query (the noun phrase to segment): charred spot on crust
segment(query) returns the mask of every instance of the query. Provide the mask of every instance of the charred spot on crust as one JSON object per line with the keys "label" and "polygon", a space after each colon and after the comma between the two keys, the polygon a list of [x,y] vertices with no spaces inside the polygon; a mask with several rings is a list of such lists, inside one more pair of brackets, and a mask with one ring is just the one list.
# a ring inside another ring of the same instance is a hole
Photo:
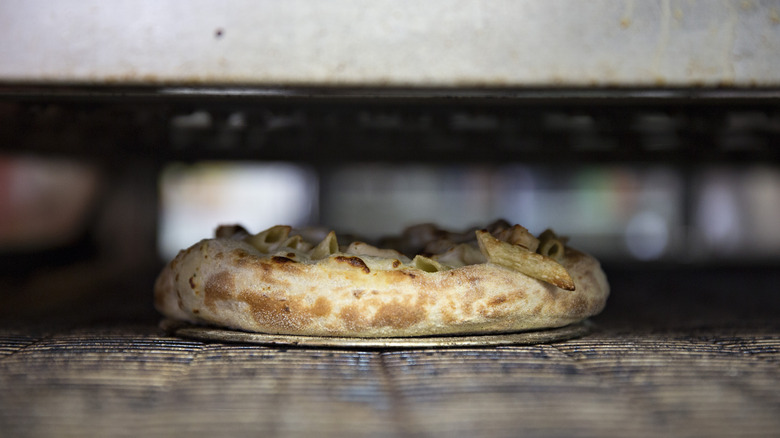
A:
{"label": "charred spot on crust", "polygon": [[487,303],[491,306],[496,306],[506,302],[508,300],[506,296],[505,295],[501,295],[496,297],[495,297]]}
{"label": "charred spot on crust", "polygon": [[226,270],[210,276],[204,287],[204,304],[213,308],[215,304],[215,301],[230,299],[235,288],[235,281],[233,275]]}
{"label": "charred spot on crust", "polygon": [[[584,314],[588,307],[588,301],[584,296],[577,295],[571,299],[568,309],[564,309],[566,310],[561,313],[566,313],[574,315]],[[559,302],[559,308],[561,305]]]}
{"label": "charred spot on crust", "polygon": [[363,260],[361,258],[353,256],[335,256],[335,260],[339,262],[343,262],[360,269],[367,274],[370,273],[370,270]]}
{"label": "charred spot on crust", "polygon": [[309,325],[314,317],[327,317],[332,311],[332,302],[324,297],[320,297],[311,305],[307,305],[303,299],[295,297],[287,298],[246,290],[241,292],[238,299],[246,303],[250,308],[254,318],[258,324],[289,329],[299,329]]}
{"label": "charred spot on crust", "polygon": [[425,310],[419,306],[410,304],[403,304],[397,301],[382,305],[377,310],[372,321],[372,325],[379,327],[389,326],[398,329],[409,327],[421,321],[425,316]]}
{"label": "charred spot on crust", "polygon": [[357,331],[365,329],[368,325],[365,316],[357,305],[350,305],[343,308],[339,314],[339,316],[348,330]]}
{"label": "charred spot on crust", "polygon": [[332,305],[330,301],[324,297],[318,297],[313,305],[310,310],[313,315],[318,317],[322,317],[326,316],[330,314],[332,309]]}
{"label": "charred spot on crust", "polygon": [[271,261],[278,263],[296,263],[295,261],[287,257],[281,256],[273,256],[272,258],[271,256]]}
{"label": "charred spot on crust", "polygon": [[[236,291],[236,281],[234,275],[228,271],[222,271],[209,277],[205,283],[204,292],[204,304],[214,310],[217,301],[238,301],[246,303],[258,324],[266,326],[297,330],[310,324],[314,317],[327,317],[333,310],[333,303],[326,297],[318,297],[313,303],[309,304],[301,297],[292,296],[261,290],[244,289]],[[281,257],[287,261],[276,261],[287,266],[294,261]]]}
{"label": "charred spot on crust", "polygon": [[191,288],[194,289],[196,288],[195,279],[196,274],[193,274],[189,279],[189,281],[188,281]]}
{"label": "charred spot on crust", "polygon": [[394,268],[398,268],[401,264],[400,260],[395,259],[394,261],[393,259],[392,266]]}
{"label": "charred spot on crust", "polygon": [[303,312],[299,301],[286,300],[275,298],[265,294],[255,293],[251,291],[243,291],[238,298],[248,304],[255,320],[262,325],[266,325],[288,329],[299,329],[308,324],[311,318],[308,312]]}
{"label": "charred spot on crust", "polygon": [[295,258],[296,256],[296,254],[292,252],[289,252],[285,255],[290,258]]}
{"label": "charred spot on crust", "polygon": [[365,292],[364,290],[355,290],[352,292],[353,296],[357,299],[360,299],[361,297]]}
{"label": "charred spot on crust", "polygon": [[251,257],[250,253],[245,250],[241,249],[236,249],[230,252],[233,259],[234,263],[240,267],[245,265],[250,262],[253,258]]}
{"label": "charred spot on crust", "polygon": [[449,301],[447,306],[442,308],[442,318],[445,323],[450,324],[454,323],[457,319],[456,318],[457,307],[453,301]]}
{"label": "charred spot on crust", "polygon": [[177,289],[176,293],[177,297],[177,304],[179,308],[180,309],[184,310],[184,304],[183,299],[179,290]]}

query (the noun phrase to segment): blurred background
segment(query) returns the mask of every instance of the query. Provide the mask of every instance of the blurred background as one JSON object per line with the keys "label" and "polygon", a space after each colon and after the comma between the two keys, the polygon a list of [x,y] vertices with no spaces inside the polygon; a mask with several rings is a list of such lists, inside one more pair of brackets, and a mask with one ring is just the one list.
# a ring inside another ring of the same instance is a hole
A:
{"label": "blurred background", "polygon": [[572,244],[591,252],[608,263],[638,261],[701,262],[752,262],[780,258],[780,173],[772,167],[756,165],[736,169],[719,166],[702,167],[687,177],[673,167],[658,165],[586,165],[565,171],[548,165],[391,165],[376,163],[360,163],[331,169],[320,178],[308,167],[283,163],[257,165],[229,163],[202,163],[167,167],[160,180],[162,193],[160,251],[166,258],[213,232],[214,224],[240,222],[256,232],[276,224],[303,225],[321,223],[342,231],[373,238],[400,232],[404,226],[430,221],[455,230],[486,224],[494,218],[505,218],[538,234],[549,226],[570,237]]}
{"label": "blurred background", "polygon": [[[241,223],[254,233],[277,224],[306,225],[321,224],[371,239],[395,233],[412,224],[432,222],[454,230],[483,225],[498,217],[522,224],[536,234],[549,227],[571,238],[572,244],[596,255],[607,264],[637,262],[709,263],[714,262],[745,263],[776,261],[780,256],[780,172],[774,166],[755,164],[733,167],[721,165],[701,166],[686,175],[673,166],[654,164],[629,165],[593,164],[562,168],[547,164],[390,164],[374,162],[343,164],[319,171],[304,163],[205,162],[166,164],[158,177],[159,203],[156,249],[162,260],[171,258],[181,249],[213,234],[216,224]],[[74,245],[118,245],[134,228],[131,206],[124,212],[98,211],[110,187],[105,170],[89,162],[31,155],[4,155],[0,161],[0,247],[5,254],[39,253]]]}
{"label": "blurred background", "polygon": [[552,100],[524,97],[507,103],[489,97],[452,102],[446,99],[388,96],[370,101],[344,95],[311,101],[286,98],[173,98],[158,90],[149,98],[126,102],[82,101],[73,91],[51,104],[29,97],[1,106],[0,130],[5,140],[0,162],[0,249],[6,277],[16,284],[24,279],[44,283],[53,266],[83,266],[67,275],[77,280],[122,272],[156,272],[164,261],[213,232],[218,225],[239,223],[255,233],[277,224],[321,225],[370,240],[401,232],[406,226],[429,222],[454,230],[484,225],[500,218],[523,225],[536,234],[549,227],[570,238],[571,244],[595,255],[607,266],[773,265],[780,261],[780,169],[777,165],[780,115],[773,100],[711,97],[701,100],[633,96],[624,100],[589,98],[586,105],[560,91],[551,92]]}
{"label": "blurred background", "polygon": [[0,107],[5,150],[0,157],[0,252],[6,261],[3,269],[13,275],[51,265],[65,265],[84,259],[108,266],[147,266],[152,272],[179,250],[213,234],[216,225],[238,223],[255,232],[277,224],[322,225],[370,240],[400,232],[407,226],[429,221],[454,230],[487,224],[500,217],[538,233],[549,227],[570,238],[572,245],[594,254],[607,265],[770,264],[780,262],[780,169],[777,165],[780,115],[771,100],[677,101],[673,99],[629,100],[618,104],[596,100],[589,107],[559,99],[553,104],[519,100],[508,106],[493,100],[471,100],[457,103],[409,99],[354,100],[349,97],[315,101],[236,100],[226,105],[209,99],[114,104],[98,102],[73,104],[71,95],[63,104],[10,103]]}
{"label": "blurred background", "polygon": [[155,274],[177,251],[211,235],[220,223],[240,223],[253,232],[278,224],[321,225],[370,239],[400,232],[409,225],[430,221],[453,230],[482,225],[500,218],[524,225],[536,234],[549,226],[601,260],[608,269],[706,266],[775,267],[780,260],[780,115],[777,66],[778,10],[770,0],[704,6],[682,1],[640,2],[605,1],[583,8],[577,1],[440,4],[398,8],[393,1],[362,9],[345,0],[326,7],[317,2],[217,3],[65,1],[54,4],[38,1],[0,3],[1,33],[9,42],[0,51],[0,122],[0,286],[18,301],[55,308],[70,294],[141,298],[147,300]]}

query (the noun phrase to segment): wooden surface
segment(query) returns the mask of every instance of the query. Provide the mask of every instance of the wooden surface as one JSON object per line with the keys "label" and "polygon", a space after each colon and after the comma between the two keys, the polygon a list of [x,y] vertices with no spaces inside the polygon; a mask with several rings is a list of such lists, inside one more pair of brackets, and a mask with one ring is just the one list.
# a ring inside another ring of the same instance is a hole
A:
{"label": "wooden surface", "polygon": [[0,436],[447,436],[633,437],[638,436],[780,436],[780,325],[774,315],[779,301],[772,287],[778,275],[770,272],[757,280],[763,291],[750,301],[736,300],[746,292],[727,287],[740,285],[740,274],[710,279],[712,291],[701,275],[688,278],[704,289],[686,292],[662,287],[668,279],[644,273],[646,284],[629,293],[625,288],[639,280],[628,274],[616,275],[612,284],[622,289],[603,316],[596,318],[596,331],[582,338],[546,345],[452,349],[368,350],[281,348],[191,341],[168,336],[158,328],[156,314],[116,315],[97,310],[90,318],[62,320],[6,319],[0,329]]}

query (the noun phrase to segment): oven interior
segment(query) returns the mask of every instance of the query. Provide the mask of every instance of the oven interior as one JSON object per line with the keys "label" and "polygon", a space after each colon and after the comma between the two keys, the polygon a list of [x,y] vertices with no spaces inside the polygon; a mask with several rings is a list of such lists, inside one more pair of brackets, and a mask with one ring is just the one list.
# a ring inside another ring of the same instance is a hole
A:
{"label": "oven interior", "polygon": [[[0,431],[11,436],[542,436],[774,436],[780,426],[779,343],[780,219],[780,11],[774,2],[603,1],[445,2],[262,2],[0,1],[0,91],[0,388]],[[322,225],[369,240],[427,221],[458,230],[500,219],[522,224],[535,234],[549,227],[601,261],[611,286],[610,299],[587,336],[562,342],[489,348],[374,349],[235,344],[177,337],[162,329],[152,302],[152,286],[161,267],[178,251],[213,233],[217,224],[240,222],[252,232],[277,224]]]}
{"label": "oven interior", "polygon": [[[777,336],[780,182],[780,108],[773,92],[626,91],[520,90],[443,97],[437,93],[321,90],[306,96],[258,93],[174,96],[154,89],[97,90],[92,88],[4,89],[0,107],[3,195],[0,379],[4,386],[0,424],[13,435],[195,435],[277,433],[284,436],[515,436],[521,432],[536,436],[736,436],[744,433],[767,436],[777,431]],[[583,338],[547,345],[446,349],[382,349],[300,348],[205,342],[170,336],[158,327],[161,318],[152,305],[152,284],[170,254],[211,233],[218,221],[241,221],[252,231],[277,223],[324,224],[371,237],[423,220],[461,228],[498,218],[526,224],[534,232],[550,225],[601,260],[612,290],[605,311],[592,319],[594,331]]]}
{"label": "oven interior", "polygon": [[[217,224],[240,222],[255,231],[280,223],[303,225],[321,224],[371,240],[416,223],[434,222],[453,229],[464,229],[500,218],[523,224],[536,233],[550,226],[601,260],[614,284],[612,301],[631,300],[644,288],[660,300],[668,286],[653,284],[658,278],[677,286],[712,281],[714,290],[683,294],[694,302],[711,300],[722,288],[749,290],[745,311],[734,318],[760,318],[773,294],[760,285],[771,282],[780,256],[778,144],[780,112],[773,92],[660,90],[513,90],[472,92],[436,90],[281,90],[265,94],[254,90],[173,94],[162,89],[21,88],[4,90],[0,127],[4,140],[5,213],[2,251],[7,315],[59,314],[69,306],[94,314],[96,298],[151,316],[149,285],[162,264],[179,250],[211,234]],[[625,310],[606,311],[619,319]]]}

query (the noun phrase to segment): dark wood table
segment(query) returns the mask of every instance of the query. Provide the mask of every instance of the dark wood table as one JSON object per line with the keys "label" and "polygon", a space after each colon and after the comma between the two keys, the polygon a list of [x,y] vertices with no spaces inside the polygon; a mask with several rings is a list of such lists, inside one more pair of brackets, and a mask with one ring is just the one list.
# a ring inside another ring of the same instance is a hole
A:
{"label": "dark wood table", "polygon": [[66,317],[42,316],[6,317],[0,327],[0,436],[481,436],[595,437],[676,436],[780,436],[780,305],[777,269],[739,269],[723,270],[619,270],[609,273],[614,290],[607,310],[594,320],[595,330],[582,338],[544,345],[477,348],[385,350],[287,348],[203,342],[172,337],[158,328],[159,318],[144,304],[136,309],[112,298],[113,305],[87,305]]}

